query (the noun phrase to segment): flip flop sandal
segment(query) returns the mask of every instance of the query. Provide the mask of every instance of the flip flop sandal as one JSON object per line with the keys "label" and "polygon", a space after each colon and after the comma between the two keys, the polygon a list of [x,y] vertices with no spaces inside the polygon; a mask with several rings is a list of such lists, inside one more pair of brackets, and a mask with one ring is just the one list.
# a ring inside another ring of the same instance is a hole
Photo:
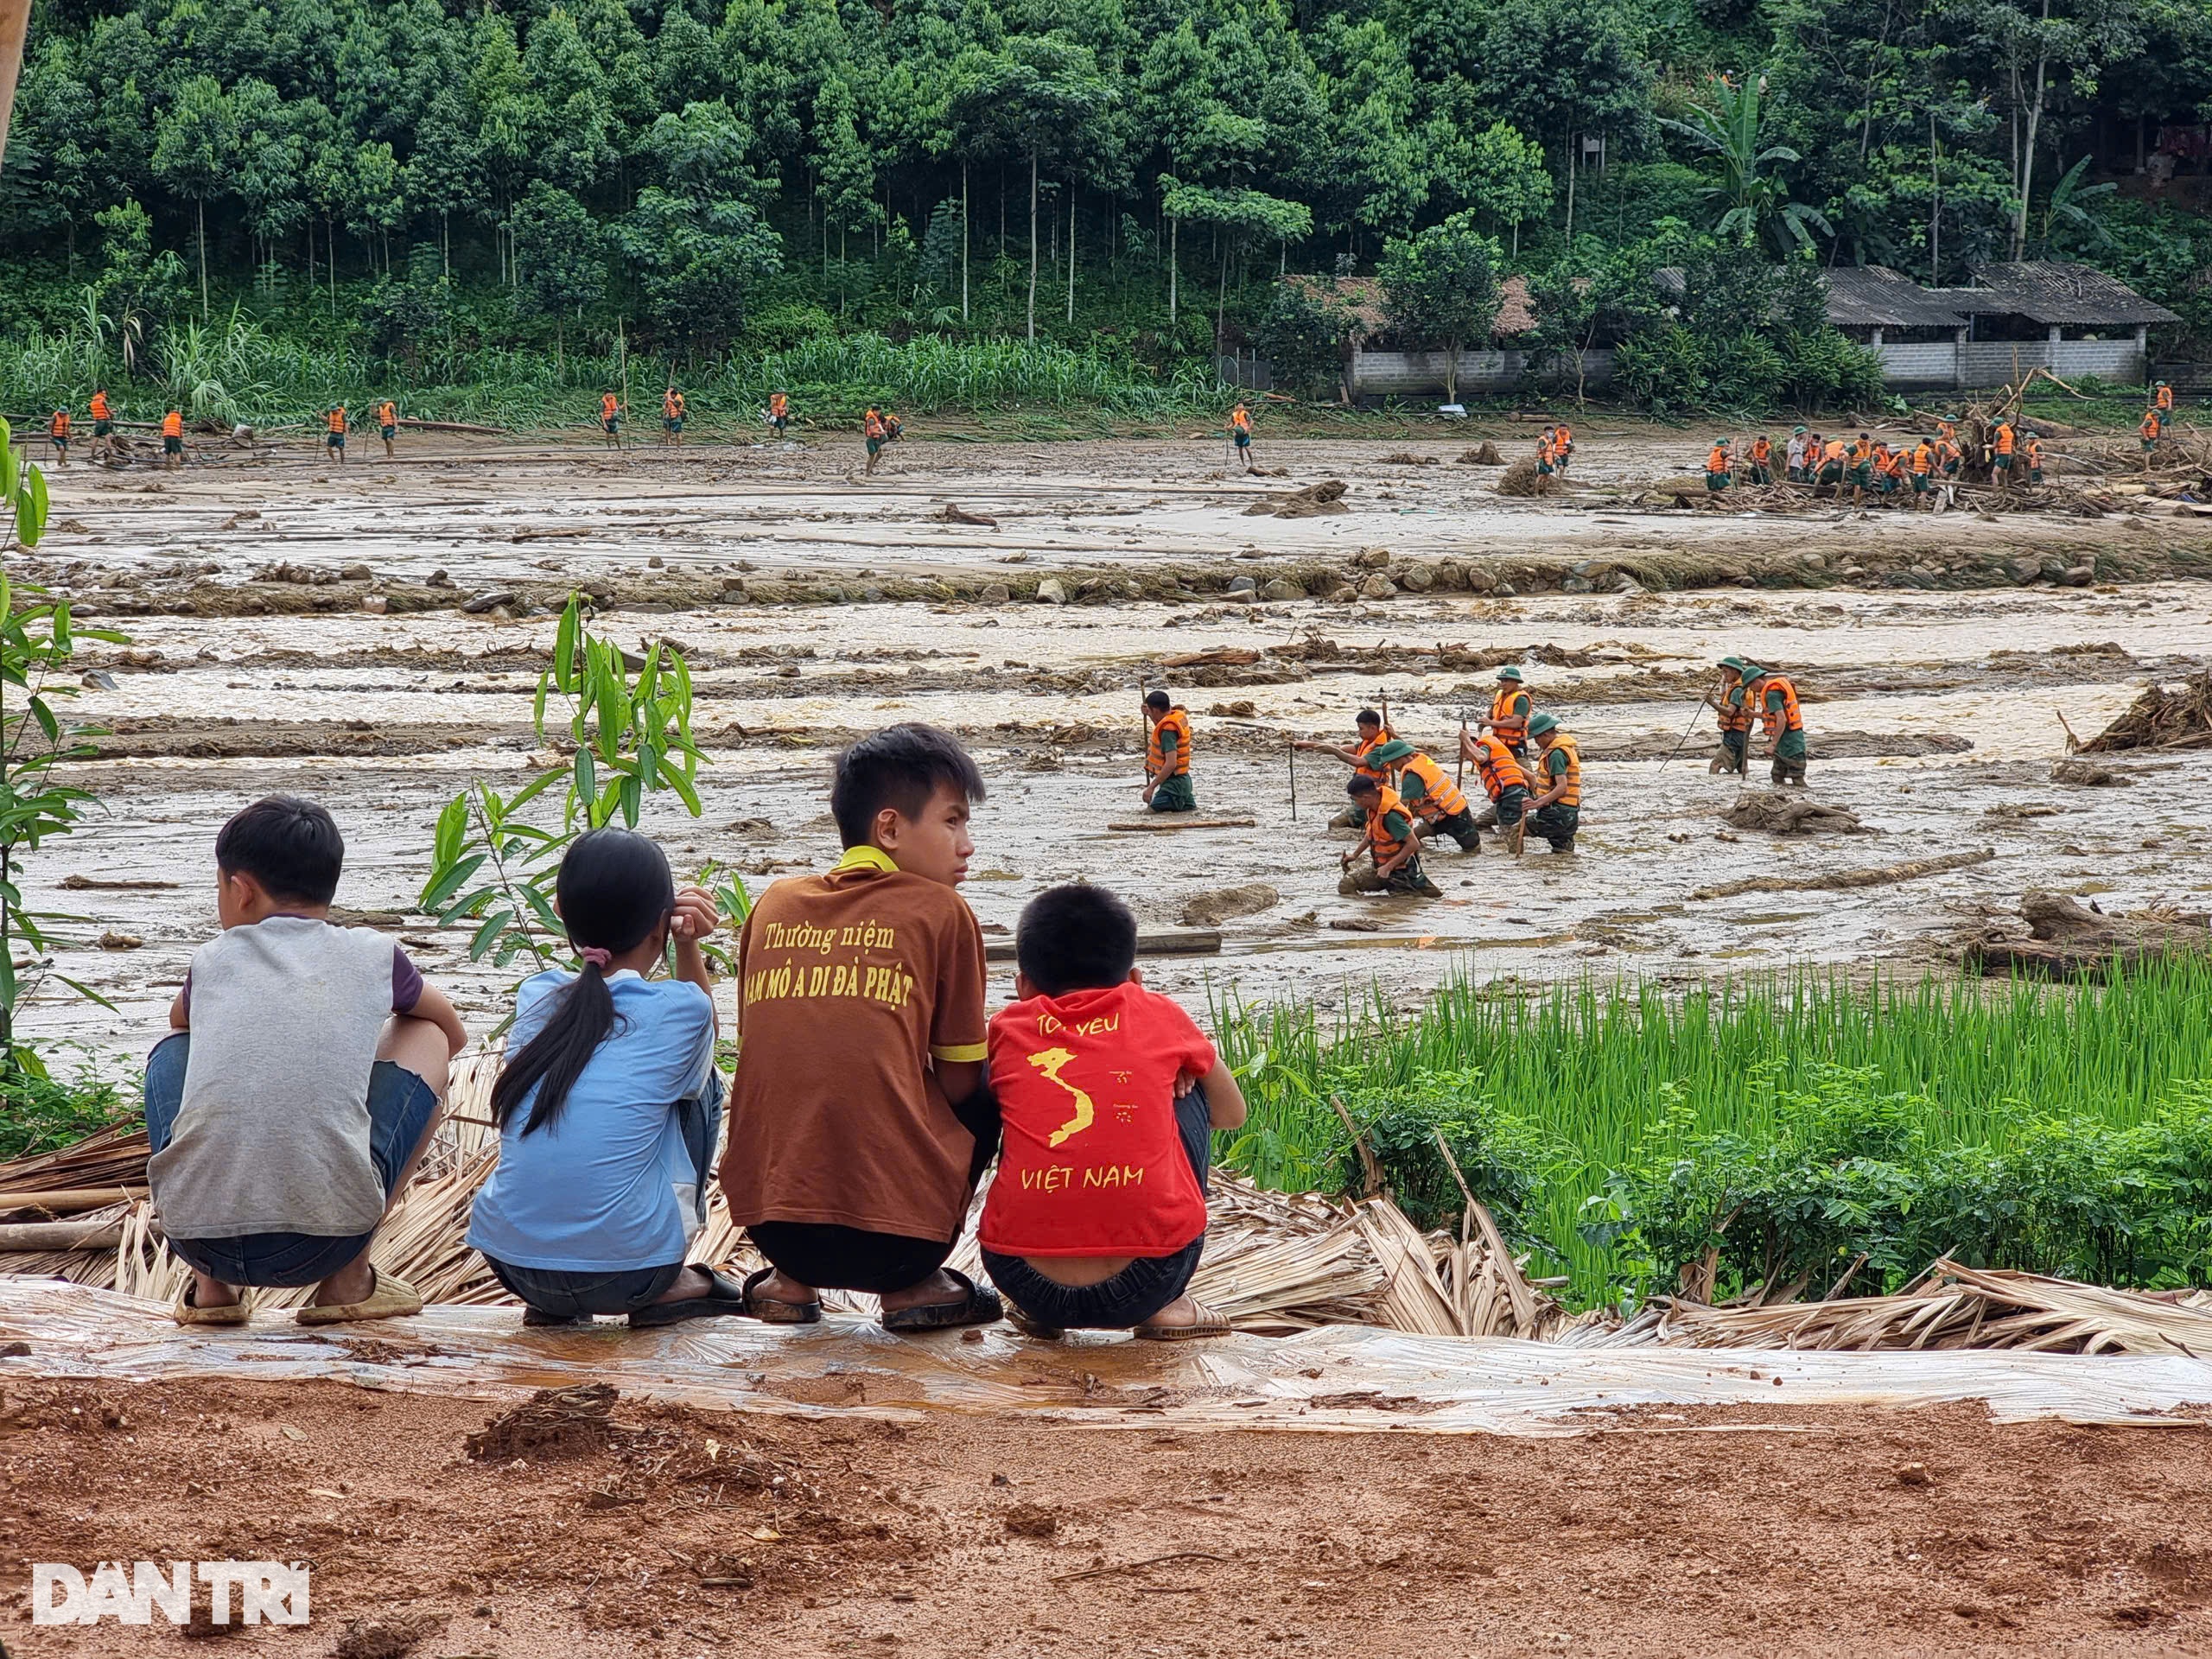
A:
{"label": "flip flop sandal", "polygon": [[1193,1301],[1194,1320],[1189,1325],[1141,1325],[1135,1327],[1134,1334],[1138,1339],[1164,1342],[1177,1342],[1224,1336],[1231,1332],[1227,1316],[1207,1304]]}
{"label": "flip flop sandal", "polygon": [[652,1328],[708,1317],[741,1317],[750,1313],[747,1285],[712,1269],[706,1269],[712,1287],[705,1296],[650,1305],[629,1314],[627,1322],[632,1328]]}
{"label": "flip flop sandal", "polygon": [[977,1286],[970,1278],[957,1270],[945,1269],[946,1274],[963,1287],[964,1298],[959,1302],[918,1306],[883,1313],[881,1327],[889,1332],[910,1332],[944,1329],[996,1322],[1003,1317],[1003,1304],[995,1291]]}
{"label": "flip flop sandal", "polygon": [[410,1316],[422,1313],[425,1303],[418,1291],[406,1281],[372,1267],[372,1287],[370,1297],[354,1303],[330,1306],[306,1305],[298,1309],[296,1319],[302,1325],[317,1325]]}
{"label": "flip flop sandal", "polygon": [[747,1277],[740,1288],[742,1312],[766,1323],[795,1325],[817,1323],[822,1319],[823,1309],[818,1299],[804,1303],[793,1303],[758,1294],[757,1287],[773,1275],[775,1270],[772,1268],[760,1270]]}
{"label": "flip flop sandal", "polygon": [[236,1326],[247,1325],[251,1317],[251,1290],[241,1289],[239,1301],[227,1306],[200,1307],[192,1300],[197,1281],[188,1278],[172,1308],[173,1319],[181,1325]]}
{"label": "flip flop sandal", "polygon": [[1064,1328],[1045,1323],[1033,1318],[1010,1301],[1005,1304],[1005,1319],[1020,1333],[1038,1340],[1058,1341],[1065,1335]]}

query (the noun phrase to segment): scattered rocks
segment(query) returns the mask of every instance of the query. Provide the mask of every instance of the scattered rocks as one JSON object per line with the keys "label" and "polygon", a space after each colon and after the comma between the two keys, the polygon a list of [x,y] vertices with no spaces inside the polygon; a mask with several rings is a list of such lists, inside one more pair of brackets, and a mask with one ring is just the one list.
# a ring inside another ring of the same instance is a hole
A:
{"label": "scattered rocks", "polygon": [[1255,578],[1248,575],[1240,575],[1232,579],[1229,585],[1228,592],[1232,594],[1257,594],[1258,583]]}
{"label": "scattered rocks", "polygon": [[1389,564],[1391,556],[1389,549],[1379,546],[1370,546],[1360,550],[1351,562],[1357,569],[1379,569]]}
{"label": "scattered rocks", "polygon": [[1931,1484],[1931,1476],[1924,1463],[1915,1461],[1904,1464],[1896,1470],[1896,1478],[1899,1484],[1910,1487],[1926,1487]]}
{"label": "scattered rocks", "polygon": [[372,580],[374,574],[371,567],[364,563],[355,563],[342,567],[339,573],[340,580],[351,582],[364,582]]}
{"label": "scattered rocks", "polygon": [[1431,567],[1418,565],[1408,568],[1402,579],[1402,586],[1408,591],[1421,593],[1429,592],[1435,585],[1435,575]]}
{"label": "scattered rocks", "polygon": [[477,594],[464,601],[460,608],[466,614],[482,614],[498,607],[512,607],[518,604],[518,595],[512,590],[493,590]]}
{"label": "scattered rocks", "polygon": [[1065,585],[1057,577],[1046,577],[1039,583],[1035,592],[1035,601],[1059,606],[1068,603],[1069,596]]}
{"label": "scattered rocks", "polygon": [[1012,596],[1009,588],[1005,583],[993,582],[986,585],[976,596],[977,602],[987,605],[1003,605],[1010,602]]}
{"label": "scattered rocks", "polygon": [[2093,565],[2078,565],[2065,568],[2056,579],[2060,585],[2074,588],[2088,588],[2095,581],[2095,571]]}
{"label": "scattered rocks", "polygon": [[1358,596],[1371,600],[1385,600],[1395,596],[1398,590],[1395,585],[1385,575],[1378,574],[1369,576],[1357,588]]}
{"label": "scattered rocks", "polygon": [[1561,579],[1560,588],[1562,593],[1574,594],[1586,594],[1594,592],[1594,585],[1588,576],[1570,573]]}
{"label": "scattered rocks", "polygon": [[1300,518],[1348,512],[1350,509],[1342,499],[1348,489],[1342,480],[1328,480],[1288,493],[1262,498],[1244,509],[1245,516],[1268,516],[1282,518]]}
{"label": "scattered rocks", "polygon": [[1187,899],[1179,914],[1183,925],[1193,927],[1216,927],[1229,918],[1257,913],[1275,906],[1281,899],[1277,888],[1264,883],[1249,883],[1213,891]]}
{"label": "scattered rocks", "polygon": [[1332,590],[1329,597],[1332,603],[1344,604],[1355,601],[1359,597],[1357,589],[1347,582]]}
{"label": "scattered rocks", "polygon": [[361,610],[365,613],[379,615],[387,614],[390,609],[390,602],[388,597],[383,594],[366,594],[362,597],[360,603]]}
{"label": "scattered rocks", "polygon": [[1256,713],[1255,703],[1249,700],[1237,700],[1234,702],[1214,703],[1208,711],[1210,717],[1221,717],[1247,719],[1252,718]]}
{"label": "scattered rocks", "polygon": [[1272,601],[1285,601],[1303,600],[1307,596],[1306,590],[1300,584],[1286,578],[1277,577],[1269,581],[1259,590],[1261,598]]}

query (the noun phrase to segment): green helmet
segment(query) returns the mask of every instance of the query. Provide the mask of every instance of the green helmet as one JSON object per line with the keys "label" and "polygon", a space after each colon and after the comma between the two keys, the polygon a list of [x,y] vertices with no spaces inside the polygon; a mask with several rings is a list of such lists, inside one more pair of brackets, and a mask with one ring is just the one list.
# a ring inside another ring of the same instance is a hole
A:
{"label": "green helmet", "polygon": [[1525,677],[1520,667],[1513,665],[1507,665],[1499,669],[1496,677],[1500,681],[1522,682]]}
{"label": "green helmet", "polygon": [[1740,674],[1745,673],[1747,665],[1743,659],[1737,656],[1732,655],[1719,659],[1718,665],[1735,670]]}
{"label": "green helmet", "polygon": [[1378,745],[1368,753],[1366,760],[1385,765],[1397,765],[1412,757],[1416,752],[1410,744],[1401,739],[1394,738]]}
{"label": "green helmet", "polygon": [[1746,661],[1741,664],[1741,672],[1744,679],[1747,682],[1754,680],[1764,675],[1767,671],[1758,664]]}
{"label": "green helmet", "polygon": [[1527,729],[1531,736],[1539,736],[1557,730],[1559,723],[1555,717],[1547,712],[1535,715],[1529,722]]}

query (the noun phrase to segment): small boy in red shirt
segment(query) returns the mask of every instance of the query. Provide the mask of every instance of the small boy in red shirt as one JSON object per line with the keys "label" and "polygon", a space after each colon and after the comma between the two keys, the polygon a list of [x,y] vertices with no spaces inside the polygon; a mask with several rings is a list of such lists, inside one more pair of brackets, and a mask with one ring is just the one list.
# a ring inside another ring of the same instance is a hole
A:
{"label": "small boy in red shirt", "polygon": [[1026,906],[1017,928],[1017,1001],[989,1021],[990,1080],[1001,1109],[1003,1141],[998,1172],[985,1203],[979,1237],[984,1267],[1009,1304],[1008,1317],[1028,1334],[1052,1338],[1066,1328],[1132,1329],[1139,1338],[1174,1341],[1226,1333],[1226,1318],[1185,1294],[1200,1259],[1207,1221],[1205,1198],[1211,1131],[1241,1126],[1247,1112],[1234,1076],[1193,1021],[1174,1001],[1144,989],[1135,969],[1136,925],[1127,906],[1104,888],[1077,884],[1047,890]]}

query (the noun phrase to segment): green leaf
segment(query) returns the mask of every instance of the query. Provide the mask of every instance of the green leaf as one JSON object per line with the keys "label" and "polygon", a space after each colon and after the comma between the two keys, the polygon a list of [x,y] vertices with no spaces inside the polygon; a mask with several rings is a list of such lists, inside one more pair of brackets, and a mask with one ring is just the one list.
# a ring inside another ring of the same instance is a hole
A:
{"label": "green leaf", "polygon": [[512,814],[544,791],[554,784],[567,779],[569,773],[558,767],[546,769],[515,795],[507,804],[507,810]]}
{"label": "green leaf", "polygon": [[690,815],[696,817],[702,815],[702,806],[699,797],[689,779],[682,772],[673,769],[664,768],[660,774],[660,779],[678,796]]}
{"label": "green leaf", "polygon": [[533,729],[539,741],[543,741],[544,737],[544,717],[551,677],[549,671],[541,674],[537,683],[533,707]]}
{"label": "green leaf", "polygon": [[579,597],[572,593],[563,610],[556,632],[552,673],[555,683],[564,695],[574,695],[576,676],[575,661],[578,636],[581,625],[581,607]]}
{"label": "green leaf", "polygon": [[424,890],[418,902],[418,907],[425,912],[434,912],[443,905],[487,862],[488,855],[480,853],[462,860],[448,868]]}
{"label": "green leaf", "polygon": [[434,845],[434,862],[442,868],[450,864],[460,855],[464,845],[467,824],[467,799],[465,793],[453,798],[441,811],[436,825]]}
{"label": "green leaf", "polygon": [[29,700],[29,709],[37,724],[50,743],[58,741],[60,734],[58,722],[43,696],[33,696]]}
{"label": "green leaf", "polygon": [[472,938],[468,953],[472,961],[480,959],[514,919],[512,911],[505,909],[495,911],[484,920]]}
{"label": "green leaf", "polygon": [[565,937],[565,926],[547,895],[537,887],[525,884],[519,891],[543,926],[557,936]]}
{"label": "green leaf", "polygon": [[621,780],[620,786],[620,805],[626,826],[634,830],[639,821],[643,791],[642,779],[634,774]]}
{"label": "green leaf", "polygon": [[573,773],[575,795],[579,800],[588,802],[595,798],[597,791],[596,774],[593,752],[588,745],[578,748],[575,757]]}
{"label": "green leaf", "polygon": [[20,500],[18,509],[18,539],[25,548],[34,547],[40,539],[48,519],[49,499],[48,486],[42,470],[34,466],[28,467],[29,484]]}

